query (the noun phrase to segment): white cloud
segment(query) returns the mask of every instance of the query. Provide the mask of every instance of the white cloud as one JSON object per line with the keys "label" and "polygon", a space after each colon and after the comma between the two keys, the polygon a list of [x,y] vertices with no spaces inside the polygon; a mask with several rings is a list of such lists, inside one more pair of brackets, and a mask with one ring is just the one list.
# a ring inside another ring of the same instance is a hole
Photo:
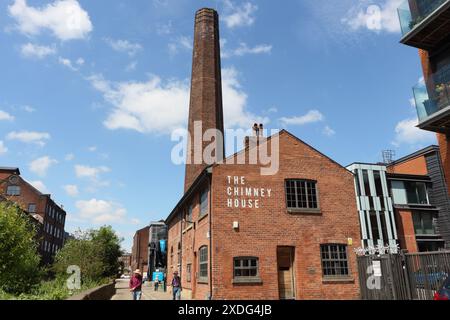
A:
{"label": "white cloud", "polygon": [[240,44],[237,48],[230,50],[225,49],[226,40],[225,40],[221,42],[222,46],[222,50],[221,54],[222,58],[229,58],[233,56],[242,56],[250,54],[254,55],[259,54],[270,54],[272,50],[272,45],[263,44],[257,45],[253,47],[249,47],[246,43],[242,42]]}
{"label": "white cloud", "polygon": [[94,198],[86,201],[82,200],[76,202],[76,208],[79,210],[78,214],[80,218],[88,220],[92,223],[96,224],[119,223],[124,223],[127,213],[126,209],[119,204],[110,201],[100,200]]}
{"label": "white cloud", "polygon": [[39,158],[32,161],[29,165],[29,167],[30,171],[42,177],[46,176],[47,172],[51,166],[52,166],[58,163],[58,161],[49,157],[50,156],[45,156],[40,158]]}
{"label": "white cloud", "polygon": [[330,127],[327,124],[323,130],[323,134],[329,137],[334,136],[336,134],[335,130],[334,130]]}
{"label": "white cloud", "polygon": [[133,56],[137,53],[143,49],[142,45],[138,43],[133,43],[127,40],[105,38],[104,41],[114,50],[118,52],[124,52],[131,56]]}
{"label": "white cloud", "polygon": [[94,193],[98,192],[99,188],[109,187],[110,183],[109,181],[104,181],[101,176],[103,173],[107,173],[111,171],[107,166],[94,167],[81,165],[75,165],[75,173],[78,178],[83,179],[83,178],[88,180],[89,184],[86,189],[87,192]]}
{"label": "white cloud", "polygon": [[379,6],[365,0],[359,0],[358,4],[351,8],[348,12],[346,17],[342,19],[343,23],[349,26],[351,30],[365,29],[377,32],[383,31],[393,33],[401,32],[397,10],[404,0],[383,0]]}
{"label": "white cloud", "polygon": [[270,121],[267,117],[258,116],[248,111],[247,110],[247,101],[248,97],[242,88],[239,79],[239,72],[234,68],[224,68],[222,71],[222,78],[224,113],[224,122],[225,128],[238,128],[249,129],[256,122],[266,124]]}
{"label": "white cloud", "polygon": [[43,194],[50,194],[49,190],[47,188],[43,182],[38,180],[36,181],[30,181],[29,183],[35,188]]}
{"label": "white cloud", "polygon": [[[157,76],[153,76],[146,82],[124,82],[114,83],[105,79],[100,75],[94,75],[88,78],[94,88],[103,94],[104,99],[114,106],[104,123],[107,128],[112,130],[121,129],[128,129],[137,131],[142,133],[169,134],[175,129],[184,128],[188,117],[189,95],[190,88],[187,82],[174,79],[164,82]],[[225,128],[235,127],[250,128],[253,122],[268,123],[268,119],[257,116],[247,111],[247,95],[242,89],[238,77],[238,72],[233,68],[224,68],[222,72],[222,81]]]}
{"label": "white cloud", "polygon": [[83,66],[85,62],[85,60],[83,58],[79,57],[76,61],[75,63],[79,66]]}
{"label": "white cloud", "polygon": [[93,152],[97,151],[97,147],[96,146],[92,146],[88,148],[88,151]]}
{"label": "white cloud", "polygon": [[137,64],[138,64],[137,61],[133,61],[129,63],[125,68],[125,70],[126,72],[130,72],[136,70]]}
{"label": "white cloud", "polygon": [[59,57],[58,62],[62,65],[68,68],[73,71],[78,71],[78,68],[75,67],[70,59],[65,58],[61,57]]}
{"label": "white cloud", "polygon": [[76,156],[72,153],[70,153],[66,155],[65,158],[66,161],[72,161],[75,157]]}
{"label": "white cloud", "polygon": [[436,135],[434,133],[423,130],[417,128],[418,122],[417,118],[416,117],[407,119],[401,121],[396,125],[395,132],[395,138],[392,144],[396,146],[399,146],[403,144],[415,145],[419,145],[435,143],[436,139]]}
{"label": "white cloud", "polygon": [[228,28],[232,28],[245,26],[249,26],[253,25],[255,20],[254,13],[257,11],[258,7],[250,2],[246,2],[239,5],[235,5],[229,0],[225,0],[225,15],[223,15],[223,20]]}
{"label": "white cloud", "polygon": [[78,178],[82,178],[97,179],[101,173],[105,173],[110,172],[110,168],[103,166],[97,167],[93,167],[81,165],[75,165],[75,171],[76,175]]}
{"label": "white cloud", "polygon": [[64,185],[63,188],[67,194],[68,195],[71,197],[77,197],[79,195],[79,191],[77,185]]}
{"label": "white cloud", "polygon": [[50,55],[54,55],[56,53],[56,49],[55,46],[42,46],[31,43],[26,43],[28,44],[23,44],[21,47],[21,53],[23,57],[29,58],[42,59]]}
{"label": "white cloud", "polygon": [[168,44],[169,52],[172,56],[176,54],[181,50],[191,51],[193,48],[193,42],[192,38],[184,36],[181,36],[177,38],[178,39],[172,41]]}
{"label": "white cloud", "polygon": [[4,111],[0,110],[0,121],[4,120],[8,121],[12,121],[16,118],[10,114]]}
{"label": "white cloud", "polygon": [[88,78],[94,88],[102,93],[105,100],[115,106],[104,123],[107,128],[112,130],[119,129],[131,129],[144,133],[170,133],[172,130],[184,125],[188,115],[189,91],[189,87],[188,83],[175,80],[171,80],[164,84],[159,76],[153,76],[146,82],[129,82],[113,83],[105,79],[100,75],[95,75]]}
{"label": "white cloud", "polygon": [[49,133],[44,132],[22,131],[18,132],[14,131],[7,134],[6,139],[11,140],[15,140],[20,141],[26,143],[31,143],[36,144],[40,146],[44,146],[45,144],[45,140],[49,140],[51,136],[50,135]]}
{"label": "white cloud", "polygon": [[33,7],[28,5],[26,0],[15,0],[13,4],[8,7],[9,15],[16,20],[16,28],[22,33],[28,35],[35,35],[39,34],[44,30],[49,30],[56,37],[61,40],[83,39],[87,37],[93,28],[89,15],[80,5],[77,0],[57,0],[43,7]]}
{"label": "white cloud", "polygon": [[4,145],[4,142],[0,140],[0,155],[3,155],[8,152],[8,148]]}
{"label": "white cloud", "polygon": [[282,125],[286,126],[291,125],[303,125],[311,123],[319,122],[324,120],[324,116],[323,115],[320,111],[316,110],[310,110],[308,113],[302,116],[287,117],[283,117],[279,119]]}
{"label": "white cloud", "polygon": [[36,111],[36,109],[30,106],[26,105],[27,106],[23,106],[22,109],[27,112],[30,113],[32,113]]}

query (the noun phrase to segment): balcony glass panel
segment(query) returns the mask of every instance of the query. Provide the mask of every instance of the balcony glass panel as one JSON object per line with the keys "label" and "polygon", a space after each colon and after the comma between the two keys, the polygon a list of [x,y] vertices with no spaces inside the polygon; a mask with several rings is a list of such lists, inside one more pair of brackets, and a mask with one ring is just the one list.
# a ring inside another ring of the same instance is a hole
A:
{"label": "balcony glass panel", "polygon": [[413,89],[416,107],[419,119],[419,122],[421,122],[437,112],[449,106],[450,106],[450,65],[448,65],[426,79],[418,83]]}
{"label": "balcony glass panel", "polygon": [[401,4],[401,5],[398,9],[398,13],[402,32],[403,36],[407,34],[429,16],[444,3],[450,0],[407,0]]}

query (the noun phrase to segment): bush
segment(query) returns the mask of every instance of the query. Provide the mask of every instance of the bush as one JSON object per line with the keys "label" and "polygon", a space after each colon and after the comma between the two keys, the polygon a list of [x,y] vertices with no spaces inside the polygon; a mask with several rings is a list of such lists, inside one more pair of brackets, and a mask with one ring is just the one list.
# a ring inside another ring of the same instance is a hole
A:
{"label": "bush", "polygon": [[67,268],[74,265],[80,267],[81,273],[81,279],[82,283],[91,281],[96,282],[102,279],[116,276],[120,267],[119,258],[122,254],[120,247],[121,240],[115,233],[111,227],[102,227],[98,230],[90,230],[86,232],[79,232],[76,238],[66,243],[64,247],[60,250],[56,256],[53,269],[58,276],[67,276]]}
{"label": "bush", "polygon": [[6,202],[0,202],[0,291],[7,294],[17,294],[29,292],[34,286],[38,284],[44,272],[40,269],[40,257],[37,251],[38,244],[36,240],[36,230],[29,217],[16,205]]}

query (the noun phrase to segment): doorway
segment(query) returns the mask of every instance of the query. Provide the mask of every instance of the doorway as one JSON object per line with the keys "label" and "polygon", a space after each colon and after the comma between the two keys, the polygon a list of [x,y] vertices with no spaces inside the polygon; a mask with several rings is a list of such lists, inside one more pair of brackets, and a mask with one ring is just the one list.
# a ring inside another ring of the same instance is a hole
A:
{"label": "doorway", "polygon": [[277,256],[278,278],[279,296],[280,300],[295,300],[295,283],[294,270],[295,248],[293,247],[277,247]]}

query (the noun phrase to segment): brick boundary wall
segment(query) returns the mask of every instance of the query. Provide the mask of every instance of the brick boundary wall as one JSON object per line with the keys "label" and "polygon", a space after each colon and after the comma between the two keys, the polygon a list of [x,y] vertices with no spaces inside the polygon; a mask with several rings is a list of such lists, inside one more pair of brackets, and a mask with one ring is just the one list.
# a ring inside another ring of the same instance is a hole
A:
{"label": "brick boundary wall", "polygon": [[108,284],[97,287],[83,292],[67,299],[65,300],[109,300],[114,296],[116,292],[115,285],[115,281],[112,281],[114,282]]}

